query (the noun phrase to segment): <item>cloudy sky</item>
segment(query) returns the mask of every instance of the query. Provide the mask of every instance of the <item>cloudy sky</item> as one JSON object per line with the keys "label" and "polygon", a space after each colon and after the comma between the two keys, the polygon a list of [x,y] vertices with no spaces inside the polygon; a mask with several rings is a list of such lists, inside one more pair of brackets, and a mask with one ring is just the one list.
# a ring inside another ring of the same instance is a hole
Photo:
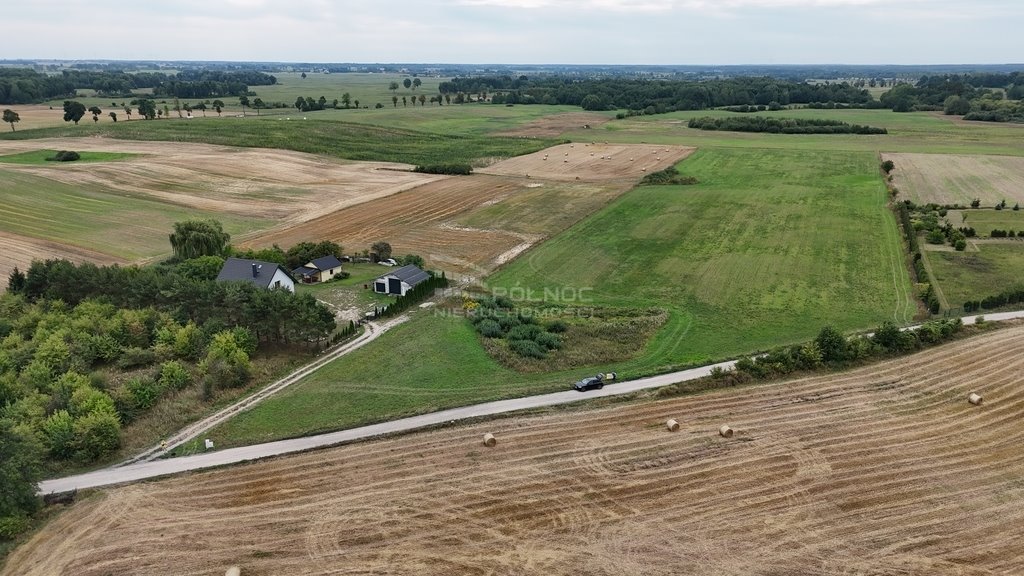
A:
{"label": "cloudy sky", "polygon": [[0,45],[0,59],[27,58],[79,59],[244,60],[299,62],[366,62],[572,64],[736,64],[831,63],[874,64],[991,63],[1024,62],[1024,3],[1019,0],[357,0],[177,0],[166,2],[95,0],[31,0],[5,12]]}

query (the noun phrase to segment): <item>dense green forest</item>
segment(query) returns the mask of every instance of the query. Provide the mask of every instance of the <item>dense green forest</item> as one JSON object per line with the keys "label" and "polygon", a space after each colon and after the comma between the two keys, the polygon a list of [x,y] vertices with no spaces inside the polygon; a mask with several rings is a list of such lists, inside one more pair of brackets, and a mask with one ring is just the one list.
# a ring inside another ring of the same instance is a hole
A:
{"label": "dense green forest", "polygon": [[152,94],[157,97],[206,98],[221,96],[239,96],[247,94],[249,86],[276,84],[276,77],[257,71],[232,72],[199,70],[185,70],[175,74],[156,72],[143,72],[64,70],[60,74],[46,75],[27,69],[0,69],[0,104],[23,104],[58,98],[75,97],[77,89],[95,89],[100,96],[126,97],[143,88],[152,89]]}
{"label": "dense green forest", "polygon": [[836,120],[820,119],[797,119],[757,116],[717,118],[712,117],[692,118],[687,127],[705,130],[717,130],[747,132],[758,132],[792,134],[887,134],[887,129],[848,123]]}
{"label": "dense green forest", "polygon": [[463,94],[489,97],[494,104],[551,104],[576,105],[588,110],[626,109],[659,113],[677,110],[698,110],[723,106],[808,104],[815,102],[838,102],[865,105],[873,100],[867,90],[844,83],[814,84],[782,80],[768,77],[749,77],[699,81],[643,80],[619,78],[583,79],[563,77],[547,77],[535,78],[503,76],[456,78],[440,84],[439,89],[442,94]]}

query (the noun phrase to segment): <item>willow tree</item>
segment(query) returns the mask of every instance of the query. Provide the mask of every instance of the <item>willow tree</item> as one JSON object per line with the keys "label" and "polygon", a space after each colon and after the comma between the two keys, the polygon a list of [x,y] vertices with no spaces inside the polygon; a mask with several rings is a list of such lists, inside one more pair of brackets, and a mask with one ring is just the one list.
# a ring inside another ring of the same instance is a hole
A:
{"label": "willow tree", "polygon": [[186,260],[203,256],[218,256],[227,253],[230,235],[222,229],[220,222],[208,218],[208,220],[189,220],[175,223],[173,232],[169,237],[175,259]]}

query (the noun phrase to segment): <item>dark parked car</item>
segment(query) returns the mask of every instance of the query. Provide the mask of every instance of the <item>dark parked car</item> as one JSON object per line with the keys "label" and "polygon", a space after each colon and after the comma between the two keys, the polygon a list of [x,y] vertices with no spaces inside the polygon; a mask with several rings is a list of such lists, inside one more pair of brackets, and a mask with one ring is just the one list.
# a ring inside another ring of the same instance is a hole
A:
{"label": "dark parked car", "polygon": [[595,376],[582,379],[574,384],[573,388],[578,391],[585,391],[593,389],[601,389],[606,382],[614,380],[616,377],[616,372],[612,372],[608,373],[599,373]]}

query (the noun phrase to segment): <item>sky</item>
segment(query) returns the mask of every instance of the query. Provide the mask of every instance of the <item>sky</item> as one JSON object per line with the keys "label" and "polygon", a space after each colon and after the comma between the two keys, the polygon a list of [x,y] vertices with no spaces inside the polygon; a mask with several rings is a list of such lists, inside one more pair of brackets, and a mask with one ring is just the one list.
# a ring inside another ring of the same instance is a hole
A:
{"label": "sky", "polygon": [[971,64],[1024,62],[1024,3],[1019,0],[363,0],[175,0],[171,2],[130,2],[107,0],[0,0],[6,7],[0,43],[0,59],[228,60],[235,61],[399,63],[713,65],[744,64]]}

